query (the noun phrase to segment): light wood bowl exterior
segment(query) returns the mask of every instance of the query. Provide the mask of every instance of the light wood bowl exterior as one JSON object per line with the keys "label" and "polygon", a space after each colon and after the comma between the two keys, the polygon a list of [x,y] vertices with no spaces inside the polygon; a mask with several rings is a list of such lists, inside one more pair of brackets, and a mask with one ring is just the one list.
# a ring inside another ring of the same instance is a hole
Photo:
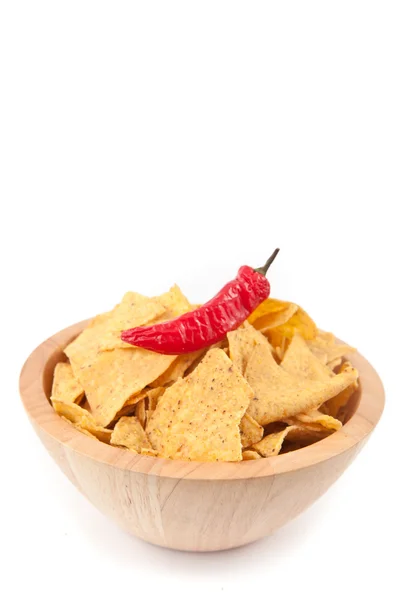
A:
{"label": "light wood bowl exterior", "polygon": [[378,375],[369,363],[358,353],[350,358],[360,373],[361,385],[352,407],[353,414],[343,428],[325,439],[306,448],[272,458],[236,463],[206,463],[175,461],[142,456],[107,445],[82,434],[58,416],[48,402],[55,363],[65,359],[63,349],[88,323],[80,322],[58,333],[44,342],[30,355],[23,368],[20,379],[21,397],[33,427],[50,454],[74,485],[101,511],[134,535],[154,544],[176,549],[194,551],[212,551],[232,548],[247,544],[270,534],[298,515],[322,495],[343,472],[361,449],[380,418],[384,405],[384,390]]}

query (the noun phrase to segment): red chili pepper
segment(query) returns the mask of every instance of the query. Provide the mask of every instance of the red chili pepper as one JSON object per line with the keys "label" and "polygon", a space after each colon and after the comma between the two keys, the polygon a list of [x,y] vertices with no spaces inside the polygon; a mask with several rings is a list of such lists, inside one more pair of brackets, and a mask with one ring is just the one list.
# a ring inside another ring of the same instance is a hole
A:
{"label": "red chili pepper", "polygon": [[238,328],[255,309],[270,295],[270,284],[264,275],[280,250],[276,249],[264,266],[258,269],[253,269],[248,266],[243,266],[239,269],[237,277],[224,286],[216,296],[199,308],[171,320],[148,326],[136,327],[122,332],[121,339],[125,342],[162,354],[178,355],[193,352],[211,345],[223,339],[228,332]]}

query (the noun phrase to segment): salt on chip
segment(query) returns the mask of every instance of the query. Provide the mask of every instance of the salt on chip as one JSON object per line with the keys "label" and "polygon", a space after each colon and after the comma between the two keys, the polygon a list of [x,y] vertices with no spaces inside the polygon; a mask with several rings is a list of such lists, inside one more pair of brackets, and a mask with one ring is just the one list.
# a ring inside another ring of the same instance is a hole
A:
{"label": "salt on chip", "polygon": [[193,372],[184,379],[179,380],[165,391],[147,425],[147,431],[152,447],[162,456],[168,458],[179,458],[185,460],[212,461],[238,461],[242,459],[241,441],[239,429],[239,425],[253,395],[253,391],[222,349],[211,349]]}
{"label": "salt on chip", "polygon": [[140,453],[143,448],[151,449],[151,445],[143,428],[139,421],[136,417],[121,417],[115,426],[111,436],[111,445],[122,446],[136,453]]}
{"label": "salt on chip", "polygon": [[69,363],[61,362],[56,365],[54,372],[51,396],[50,400],[57,400],[68,404],[79,403],[82,399],[84,395],[84,390],[73,374],[72,368]]}
{"label": "salt on chip", "polygon": [[171,355],[162,355],[140,348],[132,348],[130,349],[118,349],[99,353],[90,365],[86,364],[81,369],[77,364],[74,369],[74,373],[84,389],[94,417],[99,424],[107,426],[130,398],[135,402],[139,400],[137,394],[158,377],[169,367],[175,357]]}
{"label": "salt on chip", "polygon": [[244,450],[242,453],[242,460],[246,461],[249,460],[254,460],[261,459],[262,457],[259,453],[253,450]]}
{"label": "salt on chip", "polygon": [[296,312],[299,308],[296,304],[271,298],[268,298],[260,304],[252,314],[248,318],[249,323],[253,325],[258,330],[263,331],[280,326],[287,322]]}
{"label": "salt on chip", "polygon": [[243,417],[240,423],[240,431],[242,447],[247,448],[251,446],[261,440],[264,434],[264,428],[248,414],[246,413]]}
{"label": "salt on chip", "polygon": [[235,330],[228,333],[227,337],[229,345],[229,355],[234,364],[241,374],[244,374],[250,356],[257,344],[264,344],[268,343],[263,335],[247,322],[244,322],[242,326]]}
{"label": "salt on chip", "polygon": [[54,400],[52,403],[55,410],[59,415],[63,417],[75,426],[79,430],[84,429],[101,441],[109,444],[112,431],[104,428],[98,424],[92,415],[88,411],[76,404],[69,404]]}
{"label": "salt on chip", "polygon": [[259,424],[264,425],[277,421],[283,421],[287,418],[319,407],[322,403],[336,395],[351,384],[357,377],[357,371],[353,368],[345,369],[342,374],[335,375],[325,382],[316,381],[291,375],[281,366],[275,362],[268,344],[260,344],[255,347],[250,357],[245,373],[245,377],[255,393],[255,397],[250,403],[248,412]]}

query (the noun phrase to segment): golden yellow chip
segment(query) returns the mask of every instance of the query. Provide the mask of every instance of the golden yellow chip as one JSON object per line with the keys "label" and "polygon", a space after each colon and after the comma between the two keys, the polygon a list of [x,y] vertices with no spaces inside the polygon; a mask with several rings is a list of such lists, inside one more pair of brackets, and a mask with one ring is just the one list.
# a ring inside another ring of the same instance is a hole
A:
{"label": "golden yellow chip", "polygon": [[297,310],[289,320],[280,326],[269,329],[265,332],[273,347],[281,346],[282,342],[284,338],[290,339],[297,333],[307,340],[313,340],[317,334],[317,328],[314,322],[308,314],[299,306]]}
{"label": "golden yellow chip", "polygon": [[141,399],[136,395],[158,377],[168,368],[175,358],[173,355],[164,355],[155,353],[139,348],[117,349],[97,354],[92,363],[79,366],[71,356],[71,362],[74,373],[84,389],[94,417],[99,424],[106,426],[112,421],[128,400],[132,399],[135,403]]}
{"label": "golden yellow chip", "polygon": [[324,363],[331,363],[339,359],[341,360],[346,355],[355,351],[355,349],[343,343],[337,343],[333,335],[319,330],[317,336],[309,341],[308,344],[311,351],[321,360],[325,359]]}
{"label": "golden yellow chip", "polygon": [[263,335],[247,322],[245,322],[241,327],[227,334],[227,337],[229,345],[229,357],[242,375],[244,373],[250,356],[252,352],[257,344],[267,344],[266,338]]}
{"label": "golden yellow chip", "polygon": [[315,409],[305,413],[301,413],[292,418],[288,419],[287,423],[294,425],[301,425],[306,428],[312,429],[316,431],[326,431],[324,430],[336,431],[342,427],[342,423],[337,419],[316,409]]}
{"label": "golden yellow chip", "polygon": [[299,334],[295,334],[290,343],[280,364],[287,372],[294,376],[319,381],[326,381],[333,377],[334,373],[325,365],[320,362],[310,350],[306,342]]}
{"label": "golden yellow chip", "polygon": [[85,429],[101,441],[106,443],[110,443],[110,438],[113,430],[102,427],[95,422],[94,422],[91,415],[82,416],[82,417],[77,424],[81,428]]}
{"label": "golden yellow chip", "polygon": [[84,429],[101,441],[109,443],[111,434],[111,430],[106,429],[99,425],[94,418],[88,411],[76,404],[69,404],[54,400],[52,403],[56,412],[70,422],[79,429]]}
{"label": "golden yellow chip", "polygon": [[111,423],[115,423],[120,417],[125,416],[130,416],[135,415],[136,409],[136,405],[146,398],[149,388],[145,388],[144,390],[127,400],[124,405],[117,413]]}
{"label": "golden yellow chip", "polygon": [[278,455],[282,447],[283,442],[290,431],[294,429],[294,425],[279,432],[270,434],[265,436],[261,441],[254,445],[254,449],[260,454],[264,457],[268,457]]}
{"label": "golden yellow chip", "polygon": [[280,346],[276,346],[273,350],[275,358],[276,358],[278,363],[279,363],[283,360],[289,341],[287,338],[282,338],[282,340]]}
{"label": "golden yellow chip", "polygon": [[325,436],[319,432],[310,431],[300,426],[292,425],[279,432],[267,435],[259,442],[252,447],[255,450],[264,457],[269,457],[278,455],[282,448],[283,443],[285,440],[292,441],[298,444],[306,445],[322,439]]}
{"label": "golden yellow chip", "polygon": [[151,449],[151,447],[148,438],[139,421],[136,417],[122,417],[116,424],[111,436],[111,444],[113,445],[122,446],[136,453],[140,453],[144,448]]}
{"label": "golden yellow chip", "polygon": [[184,379],[179,380],[165,391],[151,417],[147,426],[147,433],[153,447],[162,457],[204,461],[237,461],[242,459],[241,442],[239,425],[253,395],[252,390],[222,349],[211,349],[195,370]]}
{"label": "golden yellow chip", "polygon": [[106,322],[106,329],[103,334],[100,344],[100,350],[104,351],[119,348],[132,348],[132,346],[122,341],[120,336],[122,331],[131,328],[145,325],[158,318],[166,312],[165,306],[156,298],[150,298],[134,292],[127,292],[124,296],[120,304],[114,308]]}
{"label": "golden yellow chip", "polygon": [[287,418],[317,408],[325,401],[331,398],[350,385],[359,376],[354,368],[348,368],[339,375],[335,375],[325,382],[316,381],[291,375],[281,366],[276,363],[267,344],[260,344],[255,347],[250,357],[245,373],[245,377],[255,393],[255,397],[250,403],[248,412],[259,424],[264,425],[277,421],[283,421]]}
{"label": "golden yellow chip", "polygon": [[[332,417],[341,421],[345,418],[346,414],[346,407],[350,399],[354,393],[359,387],[358,380],[356,380],[349,385],[349,386],[334,397],[325,402],[321,407],[321,411]],[[339,373],[344,371],[351,366],[352,363],[346,362],[340,366]]]}
{"label": "golden yellow chip", "polygon": [[102,313],[96,316],[92,319],[87,327],[87,328],[96,327],[103,324],[108,320],[111,315],[113,311],[107,311],[109,312]]}
{"label": "golden yellow chip", "polygon": [[262,426],[249,415],[246,413],[243,417],[240,423],[240,431],[242,447],[247,448],[251,446],[261,440],[264,434],[264,430]]}
{"label": "golden yellow chip", "polygon": [[162,395],[164,393],[165,389],[164,387],[160,386],[160,387],[152,389],[147,392],[148,404],[149,410],[155,410],[156,407],[159,399]]}
{"label": "golden yellow chip", "polygon": [[99,352],[102,338],[104,337],[110,312],[105,315],[100,315],[93,320],[86,329],[84,329],[80,335],[64,349],[64,352],[70,360],[75,377],[79,380],[74,365],[75,365],[81,368],[92,363],[96,358]]}
{"label": "golden yellow chip", "polygon": [[143,399],[136,403],[135,408],[135,415],[144,430],[145,427],[146,419],[146,416],[145,399]]}
{"label": "golden yellow chip", "polygon": [[193,308],[178,286],[175,284],[169,291],[161,295],[156,298],[165,308],[166,312],[162,316],[162,320],[170,320],[194,309]]}
{"label": "golden yellow chip", "polygon": [[260,454],[257,452],[253,450],[244,450],[242,453],[242,460],[255,460],[260,459],[262,458]]}
{"label": "golden yellow chip", "polygon": [[161,386],[165,386],[174,382],[181,377],[183,377],[187,369],[203,354],[204,354],[204,350],[200,350],[195,352],[178,356],[167,370],[159,377],[155,381],[150,384],[152,388],[157,388]]}
{"label": "golden yellow chip", "polygon": [[165,387],[159,387],[148,391],[147,398],[148,405],[148,409],[146,412],[146,427],[149,422],[150,418],[156,407],[159,399],[165,391]]}
{"label": "golden yellow chip", "polygon": [[56,365],[54,372],[51,396],[51,400],[57,400],[68,404],[79,403],[82,399],[84,395],[84,391],[83,389],[73,374],[72,368],[70,364],[63,362],[61,362]]}
{"label": "golden yellow chip", "polygon": [[157,457],[158,455],[158,453],[154,450],[151,448],[142,448],[140,454],[147,456],[153,457]]}
{"label": "golden yellow chip", "polygon": [[253,313],[249,316],[248,321],[258,330],[263,331],[283,325],[295,314],[298,309],[297,305],[292,303],[270,298],[261,303]]}
{"label": "golden yellow chip", "polygon": [[342,364],[342,356],[331,361],[326,363],[328,368],[329,368],[333,371]]}

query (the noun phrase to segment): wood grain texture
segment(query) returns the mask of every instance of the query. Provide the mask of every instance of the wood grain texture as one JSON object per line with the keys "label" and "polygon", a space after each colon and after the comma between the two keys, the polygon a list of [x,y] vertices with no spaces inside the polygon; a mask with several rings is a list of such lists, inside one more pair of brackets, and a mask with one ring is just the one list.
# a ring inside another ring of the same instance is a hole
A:
{"label": "wood grain texture", "polygon": [[128,451],[101,443],[82,434],[58,416],[49,403],[54,365],[64,358],[62,350],[83,328],[88,322],[81,322],[58,333],[44,342],[30,355],[21,372],[20,391],[25,408],[36,432],[54,460],[77,488],[100,510],[133,534],[152,543],[176,549],[195,551],[211,551],[231,548],[246,544],[270,534],[299,514],[323,494],[343,472],[360,450],[380,418],[384,405],[384,393],[381,381],[371,365],[359,353],[350,358],[360,373],[361,383],[359,391],[353,397],[347,422],[339,431],[306,448],[275,457],[238,463],[206,463],[175,461],[132,454]]}

